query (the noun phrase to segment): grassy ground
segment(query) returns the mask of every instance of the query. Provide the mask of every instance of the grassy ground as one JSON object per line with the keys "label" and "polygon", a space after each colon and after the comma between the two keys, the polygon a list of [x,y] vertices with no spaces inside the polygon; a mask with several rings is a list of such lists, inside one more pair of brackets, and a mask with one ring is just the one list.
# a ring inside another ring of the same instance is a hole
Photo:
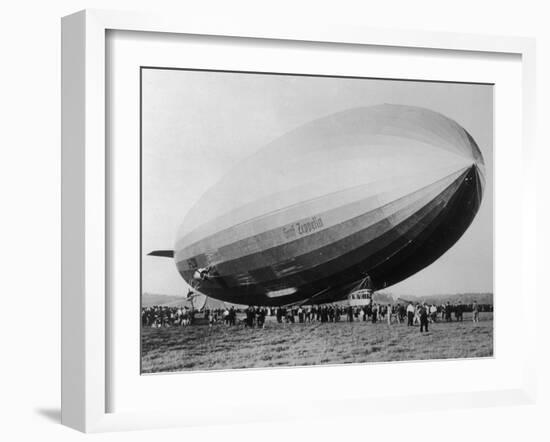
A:
{"label": "grassy ground", "polygon": [[142,372],[147,373],[178,371],[330,364],[457,358],[488,357],[493,355],[493,319],[491,313],[481,313],[479,324],[472,323],[469,315],[465,313],[464,322],[440,323],[429,324],[429,333],[420,334],[418,326],[408,328],[405,323],[389,326],[385,323],[353,322],[298,324],[278,324],[269,318],[264,329],[247,329],[242,326],[227,327],[223,325],[164,328],[162,329],[142,328]]}

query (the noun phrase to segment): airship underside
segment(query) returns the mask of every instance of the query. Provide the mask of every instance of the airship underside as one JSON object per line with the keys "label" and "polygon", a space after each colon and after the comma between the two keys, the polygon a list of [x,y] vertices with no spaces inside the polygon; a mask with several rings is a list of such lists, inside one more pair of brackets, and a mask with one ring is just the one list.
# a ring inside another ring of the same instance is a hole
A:
{"label": "airship underside", "polygon": [[185,280],[205,295],[231,303],[261,305],[283,305],[301,302],[321,303],[344,299],[352,287],[368,276],[375,289],[388,287],[409,277],[432,263],[456,243],[472,222],[480,206],[485,182],[483,157],[473,138],[453,120],[435,112],[413,106],[381,105],[341,112],[308,123],[281,137],[237,165],[217,184],[205,193],[185,218],[176,242],[174,258],[179,272]]}

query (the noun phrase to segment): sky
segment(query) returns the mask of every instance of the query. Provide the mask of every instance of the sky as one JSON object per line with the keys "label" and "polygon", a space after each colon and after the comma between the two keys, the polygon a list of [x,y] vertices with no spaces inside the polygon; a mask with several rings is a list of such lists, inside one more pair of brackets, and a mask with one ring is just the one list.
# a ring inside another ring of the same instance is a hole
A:
{"label": "sky", "polygon": [[152,250],[173,249],[178,230],[186,214],[208,189],[217,182],[236,164],[287,132],[315,119],[351,108],[387,103],[420,106],[439,112],[454,120],[468,131],[476,141],[484,157],[486,166],[486,189],[480,209],[472,224],[460,240],[436,262],[409,278],[384,291],[397,295],[450,294],[468,292],[493,292],[493,87],[489,85],[368,79],[355,79],[267,74],[144,69],[142,73],[142,284],[144,292],[171,295],[185,295],[188,286],[177,272],[173,259],[146,256]]}

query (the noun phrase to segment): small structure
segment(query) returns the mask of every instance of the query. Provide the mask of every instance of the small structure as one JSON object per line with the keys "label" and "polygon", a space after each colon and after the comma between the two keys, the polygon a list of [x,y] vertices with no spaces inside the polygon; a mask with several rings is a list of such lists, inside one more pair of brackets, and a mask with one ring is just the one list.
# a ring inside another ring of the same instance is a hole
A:
{"label": "small structure", "polygon": [[348,294],[348,302],[350,306],[365,306],[371,304],[374,291],[372,287],[372,282],[370,276],[367,276]]}

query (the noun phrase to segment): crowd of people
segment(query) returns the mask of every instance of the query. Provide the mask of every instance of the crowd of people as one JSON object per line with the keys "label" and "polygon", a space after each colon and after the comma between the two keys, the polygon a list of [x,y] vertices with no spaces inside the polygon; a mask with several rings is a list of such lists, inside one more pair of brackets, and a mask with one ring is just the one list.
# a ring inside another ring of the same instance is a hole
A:
{"label": "crowd of people", "polygon": [[143,307],[141,311],[141,318],[142,326],[160,328],[160,327],[181,326],[186,326],[190,325],[194,322],[196,311],[185,307],[171,307],[154,305],[156,306]]}
{"label": "crowd of people", "polygon": [[158,306],[157,305],[142,308],[141,313],[141,318],[142,326],[155,328],[177,326],[187,326],[195,323],[197,312],[208,323],[212,325],[222,320],[227,325],[236,325],[238,311],[233,306],[225,309],[211,309],[205,308],[200,310],[190,309],[187,307],[180,307]]}
{"label": "crowd of people", "polygon": [[196,322],[198,312],[203,324],[213,325],[220,323],[230,326],[241,324],[247,327],[265,327],[266,317],[274,316],[277,323],[308,323],[317,322],[324,323],[364,321],[369,321],[373,323],[384,322],[390,325],[406,323],[408,327],[420,325],[420,332],[428,331],[429,324],[440,321],[450,322],[455,321],[463,321],[465,312],[472,312],[472,322],[479,322],[479,313],[483,311],[492,311],[492,305],[479,304],[475,301],[471,304],[464,304],[460,302],[453,304],[449,302],[439,305],[416,302],[407,302],[392,304],[379,304],[374,302],[364,306],[349,306],[338,304],[329,304],[313,306],[273,307],[257,307],[251,306],[243,310],[238,310],[233,306],[226,308],[214,309],[204,308],[199,311],[183,307],[153,306],[142,308],[141,318],[143,327],[159,327],[188,326]]}

